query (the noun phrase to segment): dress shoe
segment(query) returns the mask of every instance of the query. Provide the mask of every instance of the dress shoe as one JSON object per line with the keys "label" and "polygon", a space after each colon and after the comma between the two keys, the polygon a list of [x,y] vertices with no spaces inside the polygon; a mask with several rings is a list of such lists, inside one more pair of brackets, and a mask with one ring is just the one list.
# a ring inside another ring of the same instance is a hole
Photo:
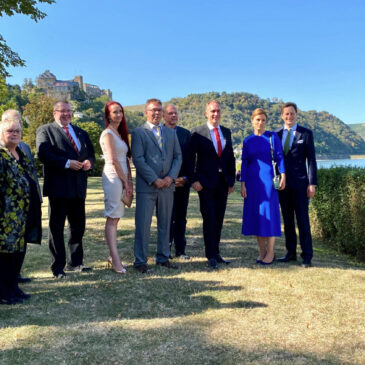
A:
{"label": "dress shoe", "polygon": [[296,255],[286,254],[286,255],[282,257],[277,259],[278,262],[283,262],[296,261],[297,259]]}
{"label": "dress shoe", "polygon": [[25,300],[30,298],[32,296],[29,294],[24,293],[19,287],[14,290],[14,296],[17,298],[23,299]]}
{"label": "dress shoe", "polygon": [[171,262],[167,261],[165,262],[157,262],[156,265],[158,265],[171,269],[178,269],[179,267],[170,263]]}
{"label": "dress shoe", "polygon": [[224,260],[221,256],[222,255],[217,255],[216,258],[215,257],[217,263],[222,263],[227,265],[231,263],[232,262],[228,260]]}
{"label": "dress shoe", "polygon": [[22,277],[19,273],[18,279],[18,283],[27,283],[31,282],[31,279],[30,278],[26,278]]}
{"label": "dress shoe", "polygon": [[62,271],[58,273],[53,273],[54,278],[60,279],[64,279],[66,277],[66,273],[63,271]]}
{"label": "dress shoe", "polygon": [[147,265],[141,265],[133,268],[137,269],[136,270],[143,274],[145,274],[150,273],[150,269],[148,269]]}
{"label": "dress shoe", "polygon": [[302,264],[300,265],[304,268],[307,268],[312,267],[312,264],[310,260],[303,260]]}
{"label": "dress shoe", "polygon": [[176,258],[181,258],[185,260],[189,260],[191,259],[190,256],[189,256],[185,254],[176,254]]}
{"label": "dress shoe", "polygon": [[212,258],[208,260],[208,265],[207,263],[208,267],[209,267],[215,270],[219,269],[218,268],[218,265],[216,259]]}
{"label": "dress shoe", "polygon": [[74,266],[68,265],[65,270],[71,272],[88,272],[92,271],[92,268],[90,267],[85,266],[81,264],[81,265]]}
{"label": "dress shoe", "polygon": [[261,265],[265,266],[272,265],[276,258],[275,256],[274,256],[272,261],[270,262],[265,262],[261,260],[260,259],[258,263]]}

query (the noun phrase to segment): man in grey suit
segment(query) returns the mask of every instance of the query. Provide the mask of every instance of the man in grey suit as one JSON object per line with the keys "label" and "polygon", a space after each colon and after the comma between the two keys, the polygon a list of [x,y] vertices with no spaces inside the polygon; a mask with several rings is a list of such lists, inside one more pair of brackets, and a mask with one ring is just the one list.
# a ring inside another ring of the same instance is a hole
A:
{"label": "man in grey suit", "polygon": [[[23,126],[23,122],[19,111],[14,109],[8,109],[2,114],[1,121],[3,122],[9,120],[15,120],[19,122],[22,128]],[[18,146],[21,151],[29,158],[33,166],[35,166],[33,157],[29,145],[22,141],[21,141]],[[42,203],[42,196],[35,167],[34,168],[33,173],[34,181],[36,182],[40,203]],[[27,283],[31,281],[31,280],[32,279],[23,277],[19,273],[18,279],[18,283]],[[22,266],[24,259],[26,251],[25,251],[23,256],[22,257],[23,262],[22,260],[21,266]]]}
{"label": "man in grey suit", "polygon": [[175,188],[174,182],[178,175],[182,161],[181,151],[177,137],[174,131],[160,124],[162,113],[162,102],[157,99],[148,99],[145,106],[146,123],[132,132],[132,143],[131,147],[133,162],[136,168],[136,199],[134,252],[135,258],[134,267],[143,274],[149,272],[147,265],[148,246],[150,238],[150,229],[153,212],[156,206],[158,231],[156,260],[156,264],[169,268],[176,269],[177,267],[169,262],[170,250],[169,243],[170,223],[173,205],[173,196]]}

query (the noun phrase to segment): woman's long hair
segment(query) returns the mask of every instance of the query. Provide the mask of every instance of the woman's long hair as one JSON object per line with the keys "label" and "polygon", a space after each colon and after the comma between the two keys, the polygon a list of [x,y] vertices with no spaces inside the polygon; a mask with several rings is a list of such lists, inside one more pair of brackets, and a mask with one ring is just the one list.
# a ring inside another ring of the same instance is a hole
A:
{"label": "woman's long hair", "polygon": [[118,127],[118,131],[121,136],[122,140],[127,144],[128,150],[127,156],[130,158],[131,156],[131,152],[129,140],[128,134],[129,135],[127,122],[126,121],[124,109],[122,105],[118,102],[114,101],[109,101],[105,106],[105,126],[108,127],[110,123],[110,107],[113,105],[117,105],[121,107],[123,113],[123,117],[121,122]]}

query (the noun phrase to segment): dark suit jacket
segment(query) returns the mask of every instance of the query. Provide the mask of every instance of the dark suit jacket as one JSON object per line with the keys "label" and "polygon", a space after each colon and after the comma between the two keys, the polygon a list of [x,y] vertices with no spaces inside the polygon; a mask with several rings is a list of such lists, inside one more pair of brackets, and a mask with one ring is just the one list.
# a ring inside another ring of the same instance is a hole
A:
{"label": "dark suit jacket", "polygon": [[55,122],[42,126],[37,129],[36,143],[39,160],[43,163],[44,178],[43,195],[55,198],[86,198],[88,172],[81,170],[75,171],[65,167],[67,160],[77,160],[81,162],[85,160],[90,160],[92,167],[95,161],[94,149],[87,132],[73,125],[72,126],[81,145],[81,150],[77,153],[61,127]]}
{"label": "dark suit jacket", "polygon": [[208,126],[205,124],[193,129],[190,142],[190,165],[188,179],[192,182],[199,181],[203,187],[216,187],[219,180],[219,169],[221,168],[224,176],[230,188],[235,185],[235,160],[232,146],[231,133],[229,129],[220,125],[221,130],[226,142],[225,146],[219,159],[213,144]]}
{"label": "dark suit jacket", "polygon": [[[308,185],[317,185],[317,168],[314,144],[312,131],[301,126],[297,125],[295,136],[291,147],[288,153],[284,158],[286,173],[286,184],[291,188],[297,190],[307,188]],[[276,131],[281,141],[282,139],[284,127],[282,127],[276,130]]]}
{"label": "dark suit jacket", "polygon": [[182,154],[182,163],[178,177],[183,177],[183,176],[187,177],[189,172],[189,160],[190,156],[189,155],[190,133],[191,132],[186,129],[179,126],[177,126],[176,129],[176,135],[177,135],[181,150]]}

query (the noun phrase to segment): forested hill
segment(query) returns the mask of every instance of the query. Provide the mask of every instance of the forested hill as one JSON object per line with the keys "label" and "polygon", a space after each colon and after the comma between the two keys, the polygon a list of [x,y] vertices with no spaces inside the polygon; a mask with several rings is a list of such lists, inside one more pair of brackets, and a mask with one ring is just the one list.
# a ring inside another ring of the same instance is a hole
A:
{"label": "forested hill", "polygon": [[[192,94],[182,98],[174,98],[163,104],[172,103],[177,106],[179,113],[179,124],[189,130],[207,121],[204,115],[205,105],[208,101],[215,99],[221,103],[222,113],[221,123],[225,126],[230,128],[232,132],[233,142],[235,146],[241,145],[244,138],[252,133],[252,129],[250,119],[251,114],[254,109],[260,107],[268,112],[268,121],[267,130],[274,130],[282,124],[280,113],[283,102],[260,98],[256,95],[248,93],[224,93],[211,92],[203,94]],[[320,112],[312,111],[303,111],[299,110],[297,119],[298,123],[313,130],[315,141],[317,155],[331,157],[343,157],[355,154],[365,154],[365,141],[349,127],[339,119],[325,111]],[[138,106],[125,108],[132,114],[138,114]]]}
{"label": "forested hill", "polygon": [[361,123],[357,124],[348,124],[349,127],[353,130],[365,140],[365,123]]}

